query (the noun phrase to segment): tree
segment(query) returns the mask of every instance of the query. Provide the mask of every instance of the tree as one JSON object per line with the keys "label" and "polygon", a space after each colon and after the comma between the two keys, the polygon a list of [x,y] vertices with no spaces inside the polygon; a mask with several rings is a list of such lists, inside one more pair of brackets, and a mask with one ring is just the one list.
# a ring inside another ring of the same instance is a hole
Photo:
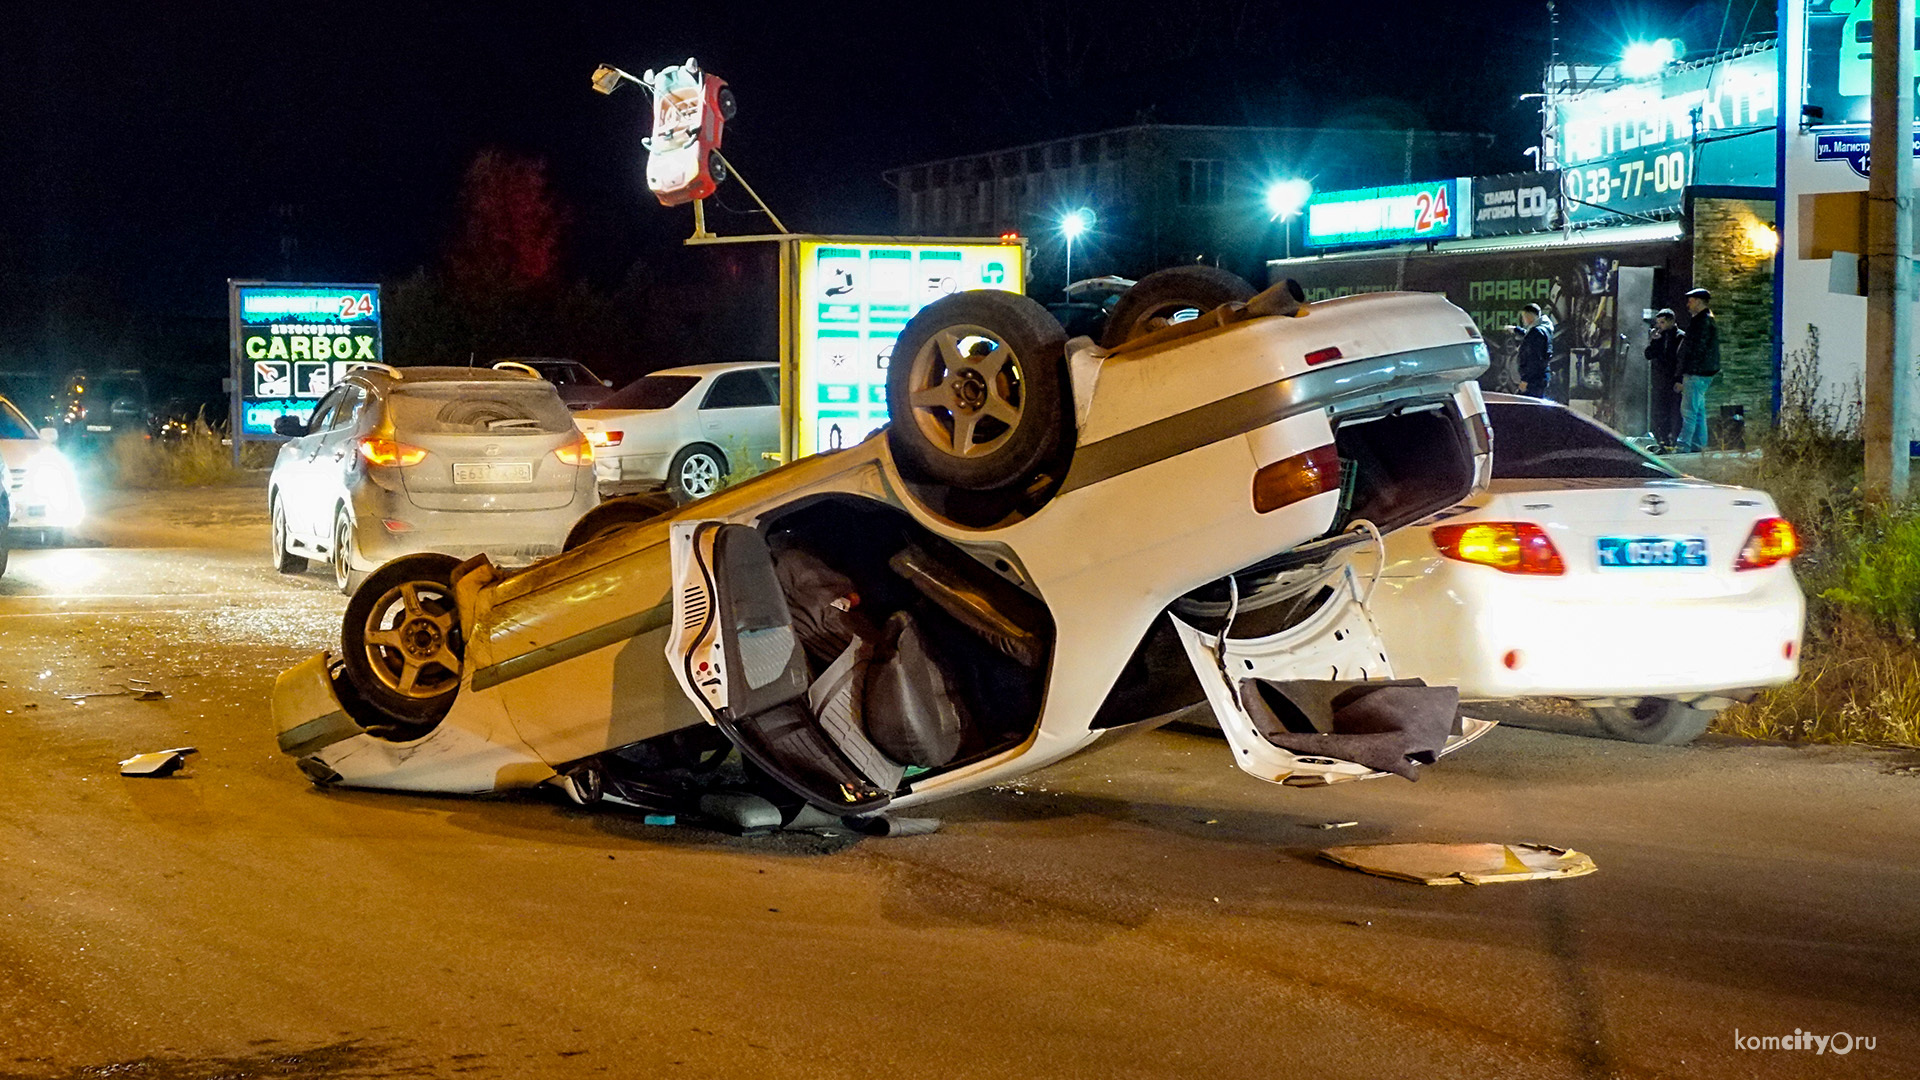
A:
{"label": "tree", "polygon": [[457,290],[477,294],[534,290],[553,285],[558,277],[561,233],[566,217],[548,189],[545,162],[488,150],[479,154],[466,172],[461,195],[462,223],[449,257],[449,275]]}

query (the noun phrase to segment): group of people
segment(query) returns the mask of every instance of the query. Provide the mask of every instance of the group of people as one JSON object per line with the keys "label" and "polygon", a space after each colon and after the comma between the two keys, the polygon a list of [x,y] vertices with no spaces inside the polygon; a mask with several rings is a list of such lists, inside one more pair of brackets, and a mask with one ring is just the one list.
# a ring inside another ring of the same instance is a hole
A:
{"label": "group of people", "polygon": [[[1659,310],[1644,355],[1651,364],[1652,410],[1651,426],[1656,442],[1664,449],[1686,454],[1704,451],[1708,444],[1706,392],[1720,369],[1720,343],[1709,290],[1695,287],[1686,294],[1685,305],[1690,315],[1686,330],[1680,328],[1672,308]],[[1509,328],[1518,337],[1517,360],[1518,392],[1535,397],[1550,397],[1552,379],[1551,358],[1552,351],[1551,328],[1538,304],[1526,303],[1520,310],[1520,324]]]}

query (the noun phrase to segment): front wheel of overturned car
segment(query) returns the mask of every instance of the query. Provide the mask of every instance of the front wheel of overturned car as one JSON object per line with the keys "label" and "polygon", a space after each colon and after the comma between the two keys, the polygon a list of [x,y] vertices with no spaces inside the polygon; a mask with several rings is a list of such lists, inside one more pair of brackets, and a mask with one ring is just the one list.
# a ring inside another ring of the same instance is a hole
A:
{"label": "front wheel of overturned car", "polygon": [[665,492],[649,492],[639,494],[620,496],[604,501],[580,518],[570,530],[563,544],[562,551],[570,551],[588,542],[660,517],[671,513],[676,505],[675,497]]}
{"label": "front wheel of overturned car", "polygon": [[927,306],[908,323],[897,340],[888,372],[889,446],[902,471],[913,478],[976,491],[1024,487],[1036,481],[1043,467],[1073,445],[1072,416],[1068,394],[1063,329],[1047,310],[1023,295],[995,290],[979,290],[950,295]]}
{"label": "front wheel of overturned car", "polygon": [[348,603],[343,626],[342,653],[347,676],[368,704],[399,721],[413,725],[430,724],[444,715],[458,692],[465,650],[450,578],[460,561],[446,554],[424,553],[400,557],[370,574]]}
{"label": "front wheel of overturned car", "polygon": [[1255,290],[1243,278],[1219,268],[1202,264],[1166,268],[1145,276],[1123,294],[1108,317],[1101,339],[1103,348],[1112,349],[1128,341],[1173,324],[1190,320],[1228,303],[1245,303],[1255,295]]}
{"label": "front wheel of overturned car", "polygon": [[1684,745],[1692,742],[1708,729],[1716,713],[1669,698],[1647,697],[1630,707],[1595,707],[1591,710],[1597,723],[1607,734],[1622,740],[1661,745]]}

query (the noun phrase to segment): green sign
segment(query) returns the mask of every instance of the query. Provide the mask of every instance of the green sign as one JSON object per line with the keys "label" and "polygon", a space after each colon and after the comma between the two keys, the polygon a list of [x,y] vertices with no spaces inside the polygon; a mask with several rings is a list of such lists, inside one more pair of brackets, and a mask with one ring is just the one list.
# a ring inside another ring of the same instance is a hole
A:
{"label": "green sign", "polygon": [[1458,209],[1464,181],[1451,178],[1416,184],[1315,193],[1308,203],[1305,240],[1310,246],[1321,247],[1415,240],[1444,239],[1466,235]]}
{"label": "green sign", "polygon": [[232,375],[241,435],[272,436],[274,422],[282,415],[308,416],[319,399],[356,363],[380,363],[383,358],[379,286],[374,284],[322,285],[230,282]]}
{"label": "green sign", "polygon": [[[1821,110],[1815,125],[1867,124],[1871,121],[1872,0],[1805,0],[1805,103]],[[1916,48],[1916,68],[1920,71],[1920,48]]]}

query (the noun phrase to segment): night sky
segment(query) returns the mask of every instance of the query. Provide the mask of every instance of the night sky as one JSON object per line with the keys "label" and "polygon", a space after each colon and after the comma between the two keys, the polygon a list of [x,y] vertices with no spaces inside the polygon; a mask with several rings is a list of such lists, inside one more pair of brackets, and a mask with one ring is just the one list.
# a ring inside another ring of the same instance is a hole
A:
{"label": "night sky", "polygon": [[[1496,133],[1495,166],[1519,171],[1538,134],[1537,114],[1515,99],[1534,87],[1547,57],[1548,16],[1541,1],[1349,5],[1182,0],[1178,3],[1056,3],[1049,0],[863,4],[440,3],[208,4],[10,4],[0,42],[0,286],[15,327],[47,289],[81,289],[150,316],[222,314],[226,277],[391,281],[438,259],[452,227],[461,172],[486,147],[545,158],[557,194],[572,216],[565,253],[567,273],[605,283],[690,231],[690,211],[658,207],[644,189],[640,144],[647,100],[635,87],[609,98],[592,93],[588,75],[602,61],[636,72],[693,57],[736,87],[741,113],[725,134],[728,155],[794,229],[843,232],[888,231],[894,203],[879,174],[889,167],[1152,118],[1164,122],[1292,124],[1376,123]],[[1773,4],[1561,0],[1561,54],[1584,59],[1611,55],[1631,36],[1680,35],[1695,51],[1773,27]],[[757,220],[714,207],[719,232],[762,231]],[[744,208],[746,195],[729,184],[718,202]]]}

